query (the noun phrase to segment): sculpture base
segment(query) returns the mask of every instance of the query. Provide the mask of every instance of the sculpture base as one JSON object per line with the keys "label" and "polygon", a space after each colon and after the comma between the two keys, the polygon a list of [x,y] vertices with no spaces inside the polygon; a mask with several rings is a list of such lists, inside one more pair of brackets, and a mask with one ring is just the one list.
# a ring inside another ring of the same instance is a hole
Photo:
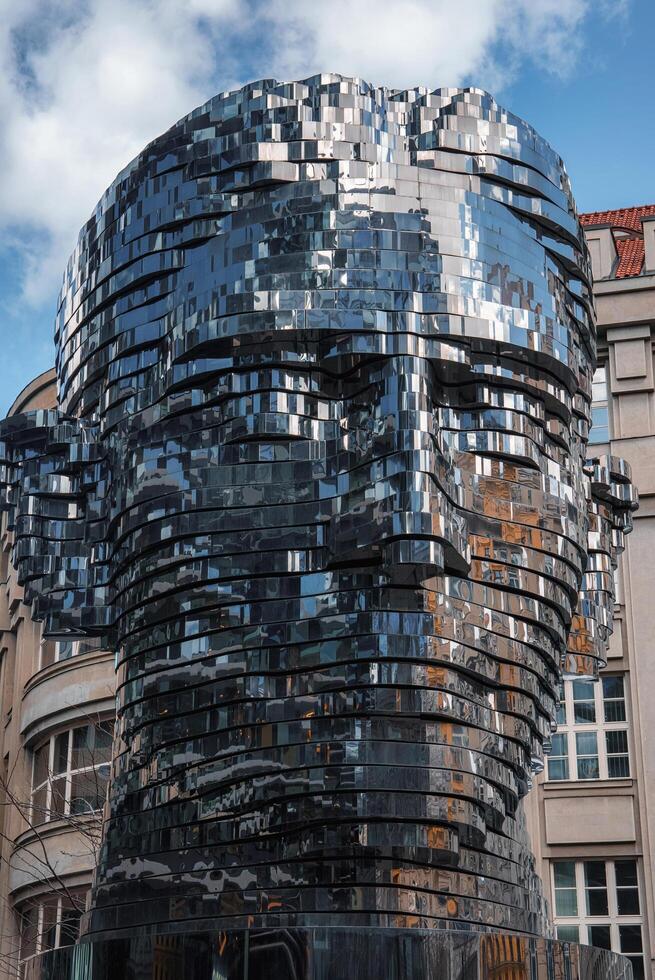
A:
{"label": "sculpture base", "polygon": [[25,980],[229,980],[405,980],[610,980],[633,980],[632,966],[626,958],[610,951],[553,940],[523,937],[505,933],[481,933],[466,931],[315,927],[307,928],[238,930],[128,937],[80,943],[34,957],[26,965]]}

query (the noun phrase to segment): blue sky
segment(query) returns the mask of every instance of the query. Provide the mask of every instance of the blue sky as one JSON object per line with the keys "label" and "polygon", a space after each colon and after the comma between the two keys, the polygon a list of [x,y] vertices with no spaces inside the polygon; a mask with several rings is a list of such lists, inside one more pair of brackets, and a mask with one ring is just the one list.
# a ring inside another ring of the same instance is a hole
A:
{"label": "blue sky", "polygon": [[501,103],[533,124],[565,159],[581,211],[655,202],[652,41],[655,36],[654,0],[422,0],[332,0],[324,4],[302,0],[20,0],[0,0],[0,366],[0,416],[30,379],[54,363],[53,322],[61,276],[78,230],[117,171],[148,141],[190,109],[218,91],[258,77],[297,78],[322,70],[363,76],[373,83],[397,86],[474,84],[489,89]]}

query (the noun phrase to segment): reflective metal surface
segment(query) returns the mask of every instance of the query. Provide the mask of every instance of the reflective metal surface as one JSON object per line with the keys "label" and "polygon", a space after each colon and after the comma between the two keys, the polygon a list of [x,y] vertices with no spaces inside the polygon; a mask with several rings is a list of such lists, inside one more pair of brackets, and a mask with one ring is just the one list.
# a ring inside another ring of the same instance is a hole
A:
{"label": "reflective metal surface", "polygon": [[612,613],[612,569],[637,501],[625,463],[610,457],[585,462],[595,341],[589,260],[562,161],[534,131],[477,89],[393,91],[326,74],[297,83],[260,82],[210,100],[152,143],[118,176],[83,229],[66,274],[56,332],[60,411],[13,417],[2,424],[5,498],[25,598],[51,634],[100,635],[117,650],[119,728],[101,857],[87,927],[89,939],[248,927],[464,927],[542,935],[550,928],[519,806],[554,728],[560,673],[595,676],[605,654]]}
{"label": "reflective metal surface", "polygon": [[483,934],[470,931],[368,929],[298,929],[293,928],[143,937],[81,944],[35,958],[30,963],[24,980],[205,980],[346,980],[369,977],[379,980],[404,980],[408,977],[435,980],[632,980],[632,969],[627,958],[608,951],[550,940],[499,933]]}

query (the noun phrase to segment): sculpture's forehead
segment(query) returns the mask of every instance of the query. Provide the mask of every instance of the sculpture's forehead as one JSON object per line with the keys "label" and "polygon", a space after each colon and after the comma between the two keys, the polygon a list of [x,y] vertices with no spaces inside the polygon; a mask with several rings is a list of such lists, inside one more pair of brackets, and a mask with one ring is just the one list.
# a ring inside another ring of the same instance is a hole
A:
{"label": "sculpture's forehead", "polygon": [[82,232],[69,266],[58,321],[58,371],[63,405],[73,411],[104,410],[121,387],[152,385],[165,367],[179,384],[191,359],[226,358],[274,345],[310,351],[311,343],[348,345],[361,353],[419,353],[445,339],[497,347],[505,356],[522,358],[528,352],[573,392],[582,385],[593,348],[587,259],[562,162],[528,125],[499,108],[489,95],[475,90],[391,91],[334,76],[320,76],[299,84],[258,83],[208,102],[156,140],[113,182]]}

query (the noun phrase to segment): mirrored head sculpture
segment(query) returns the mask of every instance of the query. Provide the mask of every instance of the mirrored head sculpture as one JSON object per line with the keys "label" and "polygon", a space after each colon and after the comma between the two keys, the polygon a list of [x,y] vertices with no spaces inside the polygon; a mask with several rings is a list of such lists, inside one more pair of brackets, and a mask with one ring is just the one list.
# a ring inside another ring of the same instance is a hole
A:
{"label": "mirrored head sculpture", "polygon": [[499,931],[526,937],[549,936],[548,919],[519,804],[550,743],[562,673],[593,677],[603,663],[612,614],[612,571],[636,502],[627,466],[617,458],[586,458],[595,337],[589,258],[562,161],[533,129],[476,88],[394,91],[334,74],[286,84],[268,79],[213,98],[150,144],[115,180],[82,230],[66,272],[56,328],[59,410],[15,417],[3,422],[4,498],[25,598],[49,635],[97,635],[116,650],[118,726],[103,843],[83,942],[217,931],[230,943],[241,929],[265,937],[269,953],[290,935],[362,928]]}

